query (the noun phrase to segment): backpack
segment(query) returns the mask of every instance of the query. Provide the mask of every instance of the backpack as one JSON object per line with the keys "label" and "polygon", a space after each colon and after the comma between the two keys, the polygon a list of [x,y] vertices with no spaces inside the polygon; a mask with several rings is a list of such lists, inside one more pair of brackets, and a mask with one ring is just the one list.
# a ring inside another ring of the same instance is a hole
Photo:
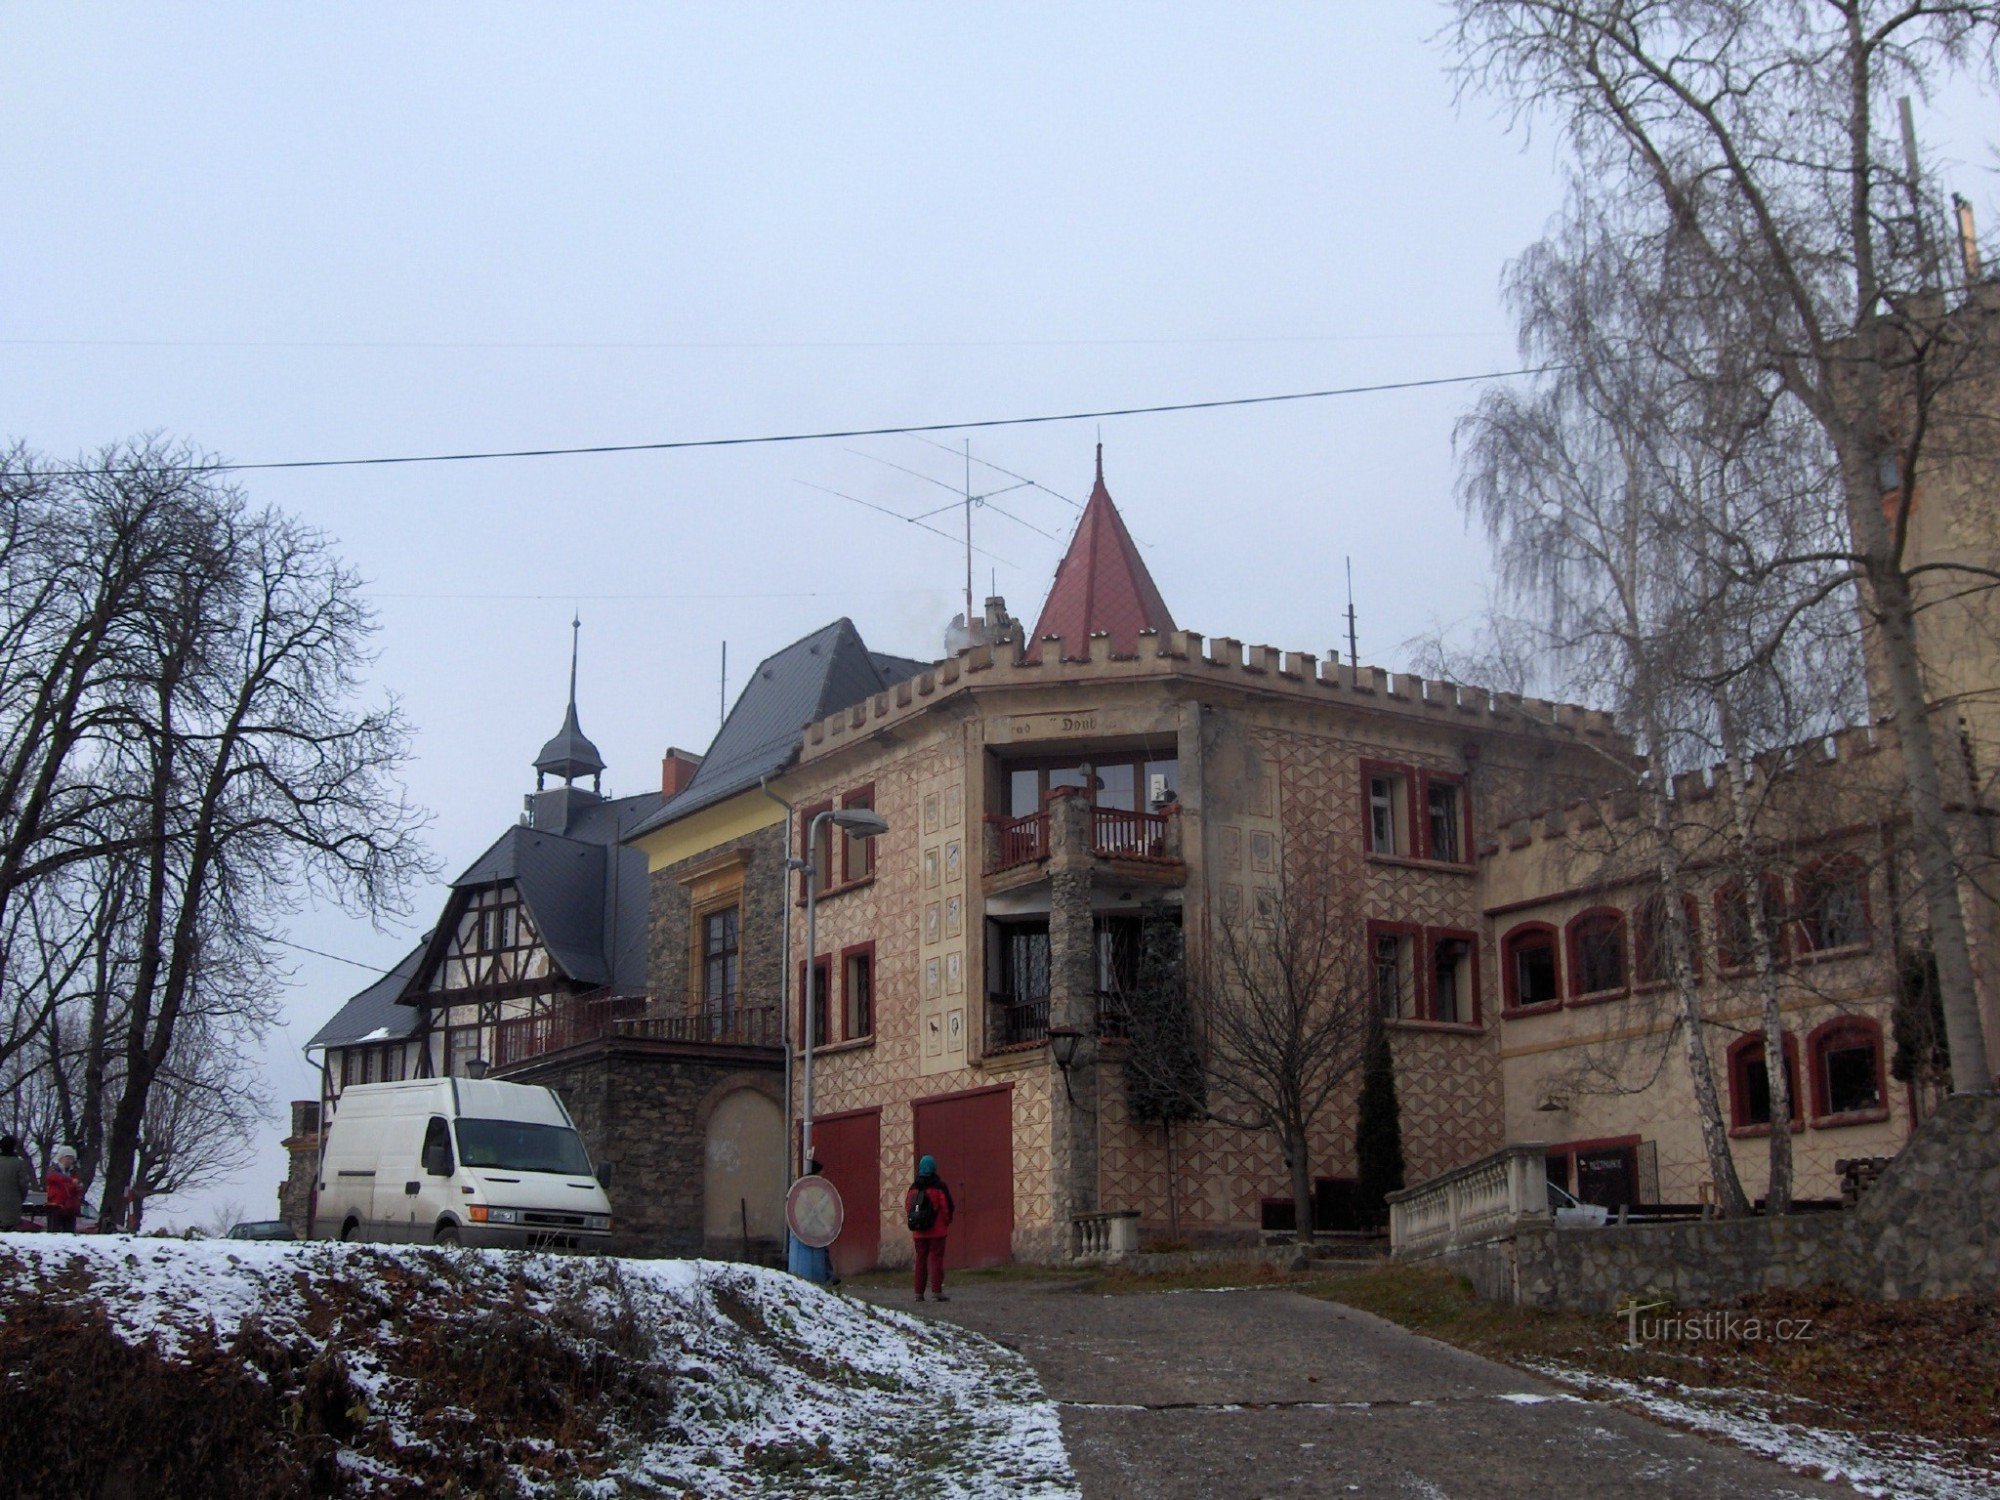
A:
{"label": "backpack", "polygon": [[916,1189],[917,1197],[910,1206],[907,1215],[907,1227],[914,1232],[928,1231],[935,1226],[937,1219],[937,1209],[929,1189]]}

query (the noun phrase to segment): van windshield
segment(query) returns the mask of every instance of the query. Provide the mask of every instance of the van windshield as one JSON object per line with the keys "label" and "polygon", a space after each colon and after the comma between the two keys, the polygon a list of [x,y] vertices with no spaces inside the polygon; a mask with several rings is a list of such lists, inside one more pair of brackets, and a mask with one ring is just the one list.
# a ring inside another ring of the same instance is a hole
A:
{"label": "van windshield", "polygon": [[467,1167],[583,1175],[591,1173],[590,1161],[575,1131],[571,1127],[525,1123],[511,1120],[461,1117],[456,1122],[460,1162]]}

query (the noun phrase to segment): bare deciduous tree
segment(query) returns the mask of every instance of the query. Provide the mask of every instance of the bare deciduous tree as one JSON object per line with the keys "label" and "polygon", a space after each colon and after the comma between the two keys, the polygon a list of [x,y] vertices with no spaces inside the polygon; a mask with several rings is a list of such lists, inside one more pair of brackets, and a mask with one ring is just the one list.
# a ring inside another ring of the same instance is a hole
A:
{"label": "bare deciduous tree", "polygon": [[[1523,112],[1550,115],[1567,131],[1608,226],[1635,262],[1687,264],[1722,332],[1806,415],[1830,456],[1833,482],[1816,501],[1843,529],[1838,545],[1780,559],[1814,569],[1830,561],[1854,575],[1877,637],[1879,664],[1902,746],[1907,810],[1958,1090],[1990,1087],[1944,783],[1949,744],[1931,716],[1916,630],[1920,588],[1905,555],[1910,498],[1940,460],[1966,462],[1966,442],[1992,444],[1992,427],[1941,422],[1955,384],[1990,351],[1967,348],[1964,323],[1941,316],[1937,247],[1940,206],[1906,168],[1889,123],[1898,93],[1922,94],[1956,76],[1994,84],[2000,7],[1987,0],[1648,0],[1457,0],[1453,35],[1464,85],[1495,90]],[[1972,564],[1924,563],[1959,570],[1966,586],[1991,586],[1996,575]],[[1948,430],[1961,451],[1939,455],[1936,440]]]}
{"label": "bare deciduous tree", "polygon": [[1369,1033],[1373,993],[1362,912],[1334,859],[1323,850],[1288,848],[1279,881],[1251,910],[1229,916],[1214,927],[1204,951],[1193,965],[1207,1043],[1210,1118],[1231,1127],[1269,1132],[1280,1146],[1292,1181],[1297,1239],[1304,1244],[1313,1238],[1313,1178],[1310,1154],[1311,1131],[1325,1121],[1335,1098],[1362,1064]]}

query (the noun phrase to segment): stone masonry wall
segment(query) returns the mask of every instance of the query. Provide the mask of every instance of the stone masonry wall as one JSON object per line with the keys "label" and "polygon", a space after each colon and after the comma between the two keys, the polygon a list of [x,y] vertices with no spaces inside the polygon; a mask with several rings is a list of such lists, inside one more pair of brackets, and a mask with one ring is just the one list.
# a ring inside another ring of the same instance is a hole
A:
{"label": "stone masonry wall", "polygon": [[1450,1253],[1438,1259],[1472,1280],[1480,1295],[1550,1309],[1608,1313],[1627,1300],[1665,1300],[1685,1309],[1724,1306],[1757,1291],[1831,1283],[1860,1296],[1890,1300],[2000,1291],[2000,1094],[1955,1095],[1928,1121],[1854,1209],[1838,1213],[1592,1229],[1532,1225],[1503,1240]]}
{"label": "stone masonry wall", "polygon": [[601,1045],[580,1056],[544,1067],[510,1071],[509,1081],[547,1084],[561,1094],[594,1161],[615,1164],[609,1192],[614,1214],[613,1254],[624,1256],[701,1256],[704,1252],[705,1104],[732,1085],[766,1088],[781,1065],[774,1053],[766,1063],[734,1056],[702,1057],[676,1054],[642,1043]]}
{"label": "stone masonry wall", "polygon": [[724,862],[730,855],[742,855],[742,893],[739,924],[740,1002],[746,1008],[778,1004],[782,989],[781,935],[785,924],[783,866],[786,857],[784,825],[777,824],[723,843],[695,858],[654,871],[650,878],[648,949],[648,978],[653,1011],[662,1014],[683,1014],[691,1010],[699,981],[692,969],[691,899],[683,879],[690,871]]}

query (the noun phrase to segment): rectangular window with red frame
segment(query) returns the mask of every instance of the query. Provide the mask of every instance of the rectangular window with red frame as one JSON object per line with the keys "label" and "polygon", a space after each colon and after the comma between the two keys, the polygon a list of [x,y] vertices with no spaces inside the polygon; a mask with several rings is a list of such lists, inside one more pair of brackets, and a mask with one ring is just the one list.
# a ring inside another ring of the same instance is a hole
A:
{"label": "rectangular window with red frame", "polygon": [[1370,853],[1386,856],[1412,858],[1417,856],[1418,845],[1412,800],[1414,779],[1408,767],[1376,761],[1362,761],[1360,767],[1362,784],[1364,849]]}
{"label": "rectangular window with red frame", "polygon": [[[855,836],[844,831],[840,832],[841,852],[841,878],[844,883],[859,881],[873,876],[875,864],[875,835]],[[842,801],[843,809],[874,809],[874,786],[870,784],[844,794]]]}
{"label": "rectangular window with red frame", "polygon": [[[832,855],[832,845],[839,832],[829,823],[821,825],[816,848],[810,846],[814,822],[820,815],[832,811],[834,803],[826,801],[800,809],[798,814],[799,840],[798,857],[811,867],[817,895],[823,895],[832,887],[835,868]],[[806,871],[800,871],[799,899],[803,901],[806,895],[808,875]]]}
{"label": "rectangular window with red frame", "polygon": [[[813,993],[811,999],[811,1014],[814,1021],[812,1043],[815,1048],[829,1045],[834,1038],[833,1019],[838,1009],[838,998],[832,991],[832,962],[830,956],[821,956],[812,962]],[[795,1035],[803,1039],[807,1034],[808,997],[806,964],[801,960],[798,973],[799,1015]]]}
{"label": "rectangular window with red frame", "polygon": [[1427,1018],[1435,1022],[1476,1026],[1480,1020],[1480,994],[1476,936],[1468,931],[1432,928],[1426,932],[1429,956],[1427,968],[1428,994]]}
{"label": "rectangular window with red frame", "polygon": [[872,1036],[874,1015],[874,946],[873,942],[844,949],[842,956],[842,1034],[846,1041]]}
{"label": "rectangular window with red frame", "polygon": [[1471,846],[1468,789],[1462,777],[1436,772],[1424,772],[1421,777],[1423,806],[1422,829],[1424,840],[1422,857],[1439,862],[1457,864],[1470,863]]}

